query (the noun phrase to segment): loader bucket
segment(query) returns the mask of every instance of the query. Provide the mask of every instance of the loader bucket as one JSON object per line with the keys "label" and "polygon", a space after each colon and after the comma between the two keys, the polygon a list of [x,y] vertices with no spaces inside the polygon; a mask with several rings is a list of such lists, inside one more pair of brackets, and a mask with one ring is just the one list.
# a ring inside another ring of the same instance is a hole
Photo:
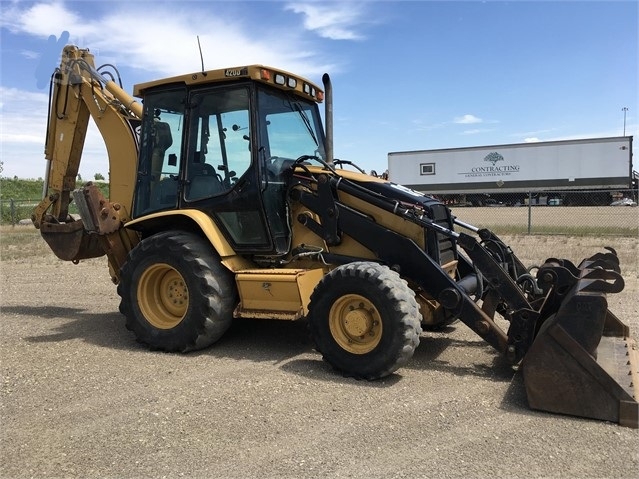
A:
{"label": "loader bucket", "polygon": [[[593,280],[592,276],[605,275],[602,269],[593,269],[589,279],[585,273],[564,297],[557,311],[546,319],[523,360],[522,365],[525,387],[529,404],[531,408],[545,411],[614,422],[633,428],[639,428],[639,354],[636,343],[629,335],[629,329],[607,309],[606,288],[618,288],[605,282]],[[608,286],[597,287],[597,283]]]}

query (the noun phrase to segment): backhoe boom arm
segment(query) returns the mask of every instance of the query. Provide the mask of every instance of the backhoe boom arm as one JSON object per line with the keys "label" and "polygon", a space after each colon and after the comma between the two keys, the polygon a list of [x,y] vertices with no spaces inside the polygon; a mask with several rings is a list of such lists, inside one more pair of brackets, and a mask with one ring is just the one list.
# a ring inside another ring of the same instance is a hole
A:
{"label": "backhoe boom arm", "polygon": [[[45,157],[47,161],[43,199],[34,210],[32,220],[54,252],[61,259],[76,261],[85,258],[108,255],[113,277],[116,281],[120,267],[137,238],[132,232],[121,231],[121,226],[129,220],[137,169],[138,141],[134,128],[142,116],[142,107],[112,80],[106,78],[95,69],[93,55],[87,50],[68,45],[63,51],[60,67],[52,75],[50,106],[45,148]],[[80,193],[73,196],[90,119],[94,121],[104,140],[109,160],[109,199],[104,198],[95,185],[86,184]],[[75,196],[80,212],[81,222],[69,216],[69,205]]]}

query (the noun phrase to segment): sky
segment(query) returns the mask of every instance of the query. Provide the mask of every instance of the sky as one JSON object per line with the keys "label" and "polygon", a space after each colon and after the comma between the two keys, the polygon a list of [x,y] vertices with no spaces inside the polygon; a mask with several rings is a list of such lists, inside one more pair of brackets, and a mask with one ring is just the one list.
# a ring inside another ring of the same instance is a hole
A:
{"label": "sky", "polygon": [[[385,171],[389,152],[507,144],[537,141],[620,136],[627,135],[639,136],[639,49],[639,4],[638,0],[576,1],[251,1],[62,1],[0,1],[0,156],[4,177],[44,178],[44,147],[48,99],[48,80],[58,62],[62,42],[89,48],[96,57],[96,65],[114,64],[121,73],[124,88],[131,93],[134,84],[201,70],[198,35],[206,70],[257,63],[292,71],[320,85],[322,73],[330,73],[334,92],[335,158],[352,161],[367,170]],[[109,173],[106,151],[95,126],[87,136],[80,173],[84,180]]]}

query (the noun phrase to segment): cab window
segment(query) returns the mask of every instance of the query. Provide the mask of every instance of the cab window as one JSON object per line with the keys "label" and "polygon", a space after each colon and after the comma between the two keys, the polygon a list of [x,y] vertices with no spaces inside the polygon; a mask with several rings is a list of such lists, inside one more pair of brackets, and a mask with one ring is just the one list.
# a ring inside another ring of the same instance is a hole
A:
{"label": "cab window", "polygon": [[172,90],[146,94],[144,101],[144,114],[141,126],[140,145],[140,158],[138,170],[138,182],[136,191],[133,215],[137,216],[155,211],[173,208],[177,207],[180,165],[182,146],[182,137],[184,121],[184,109],[185,89],[174,89]]}
{"label": "cab window", "polygon": [[196,201],[225,193],[230,190],[249,168],[251,163],[251,155],[249,145],[250,138],[249,91],[245,86],[238,88],[225,88],[198,92],[192,95],[190,102],[191,109],[185,188],[185,200]]}

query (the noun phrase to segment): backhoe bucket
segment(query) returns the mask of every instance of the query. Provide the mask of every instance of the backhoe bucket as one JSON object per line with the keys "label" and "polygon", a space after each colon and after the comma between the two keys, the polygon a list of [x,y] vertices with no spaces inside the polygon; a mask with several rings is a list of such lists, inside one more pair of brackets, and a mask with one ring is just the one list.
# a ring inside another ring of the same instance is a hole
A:
{"label": "backhoe bucket", "polygon": [[43,222],[40,227],[41,235],[58,258],[68,261],[77,261],[85,259],[103,256],[105,252],[100,243],[99,235],[92,235],[86,232],[82,220],[77,220],[66,223],[61,223]]}
{"label": "backhoe bucket", "polygon": [[[636,342],[629,337],[629,329],[607,309],[605,290],[610,287],[610,283],[589,279],[586,272],[565,296],[558,310],[543,323],[537,336],[523,360],[522,367],[528,401],[531,408],[551,412],[615,422],[631,428],[639,428],[639,355]],[[603,270],[593,269],[594,275],[603,275]],[[601,287],[596,284],[608,285]]]}

